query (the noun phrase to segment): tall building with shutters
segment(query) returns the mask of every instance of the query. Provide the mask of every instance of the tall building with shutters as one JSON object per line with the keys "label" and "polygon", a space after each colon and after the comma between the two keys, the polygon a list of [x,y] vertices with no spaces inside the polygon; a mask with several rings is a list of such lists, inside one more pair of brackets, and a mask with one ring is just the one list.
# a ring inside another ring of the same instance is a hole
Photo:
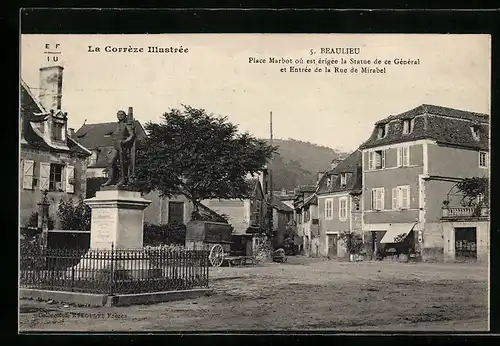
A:
{"label": "tall building with shutters", "polygon": [[[380,252],[409,248],[411,257],[413,252],[425,260],[441,260],[454,250],[453,234],[444,230],[442,214],[443,200],[450,204],[450,208],[461,210],[459,202],[451,198],[456,185],[465,178],[489,178],[489,115],[432,105],[424,104],[399,114],[389,116],[377,122],[369,139],[361,145],[363,190],[362,197],[362,226],[365,242],[369,243],[371,251]],[[471,234],[473,246],[479,249],[487,249],[488,227],[471,226],[466,226],[474,230]],[[477,257],[488,251],[478,251]]]}
{"label": "tall building with shutters", "polygon": [[68,131],[67,124],[68,114],[62,109],[62,84],[63,66],[51,66],[40,69],[39,95],[36,97],[25,82],[21,79],[20,92],[20,224],[24,225],[32,214],[38,211],[37,203],[41,201],[42,191],[47,190],[50,203],[49,213],[58,226],[57,213],[57,206],[61,200],[84,198],[86,189],[86,180],[87,158],[91,155],[90,151],[72,137]]}

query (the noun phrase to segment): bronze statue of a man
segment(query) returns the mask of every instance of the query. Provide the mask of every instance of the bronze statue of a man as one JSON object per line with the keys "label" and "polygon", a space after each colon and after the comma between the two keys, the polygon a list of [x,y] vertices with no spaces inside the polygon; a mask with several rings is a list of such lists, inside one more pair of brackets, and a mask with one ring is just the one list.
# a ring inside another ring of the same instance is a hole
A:
{"label": "bronze statue of a man", "polygon": [[[114,147],[110,153],[108,169],[108,180],[101,186],[107,186],[114,185],[121,186],[128,185],[133,176],[134,166],[135,162],[134,161],[135,156],[132,152],[136,138],[136,133],[134,121],[129,119],[124,111],[121,110],[117,112],[118,123],[116,128],[112,135]],[[119,167],[120,174],[118,174],[118,163]]]}

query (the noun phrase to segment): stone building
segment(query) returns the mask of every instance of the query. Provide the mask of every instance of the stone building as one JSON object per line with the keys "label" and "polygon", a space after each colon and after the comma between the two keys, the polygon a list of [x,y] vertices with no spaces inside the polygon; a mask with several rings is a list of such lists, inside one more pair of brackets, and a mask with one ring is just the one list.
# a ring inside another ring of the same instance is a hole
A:
{"label": "stone building", "polygon": [[49,214],[56,222],[56,229],[58,225],[56,210],[60,200],[84,198],[86,190],[86,180],[87,158],[91,155],[90,151],[69,134],[67,126],[68,114],[62,110],[62,96],[63,66],[52,66],[40,68],[39,97],[35,96],[25,82],[21,79],[20,93],[20,224],[24,225],[32,214],[38,211],[37,203],[41,201],[42,191],[47,190],[50,207]]}
{"label": "stone building", "polygon": [[[478,177],[489,177],[489,115],[444,107],[425,104],[399,114],[389,116],[377,122],[369,139],[361,146],[363,161],[363,175],[362,220],[365,239],[370,240],[374,251],[390,248],[397,248],[399,243],[407,241],[411,248],[411,252],[425,260],[443,260],[443,257],[453,257],[455,252],[453,241],[455,236],[474,240],[475,244],[482,244],[487,248],[484,239],[489,239],[489,227],[465,225],[463,227],[451,225],[450,220],[442,220],[442,204],[457,183],[465,178]],[[455,227],[461,229],[454,233],[449,230]],[[453,206],[453,200],[449,206]]]}

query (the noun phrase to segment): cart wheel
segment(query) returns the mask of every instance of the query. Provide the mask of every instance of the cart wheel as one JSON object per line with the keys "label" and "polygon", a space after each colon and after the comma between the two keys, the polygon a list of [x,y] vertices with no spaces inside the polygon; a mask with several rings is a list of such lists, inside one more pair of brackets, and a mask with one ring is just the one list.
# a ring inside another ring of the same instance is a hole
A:
{"label": "cart wheel", "polygon": [[209,260],[212,266],[215,267],[220,267],[222,264],[224,257],[224,251],[221,245],[217,244],[212,247],[212,248],[209,255]]}

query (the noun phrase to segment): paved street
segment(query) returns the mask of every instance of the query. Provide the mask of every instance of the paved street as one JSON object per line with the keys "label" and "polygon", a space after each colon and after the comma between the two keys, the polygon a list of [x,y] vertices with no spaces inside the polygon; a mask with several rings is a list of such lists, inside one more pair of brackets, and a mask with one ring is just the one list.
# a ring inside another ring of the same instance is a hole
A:
{"label": "paved street", "polygon": [[290,257],[286,264],[275,263],[258,266],[223,268],[211,268],[211,286],[215,291],[213,295],[197,299],[141,306],[91,308],[68,306],[31,301],[21,301],[20,327],[22,331],[32,330],[83,331],[159,331],[200,330],[217,331],[232,330],[305,330],[390,331],[420,330],[425,331],[487,331],[487,276],[487,267],[475,264],[412,264],[377,262],[350,263],[299,257]]}

